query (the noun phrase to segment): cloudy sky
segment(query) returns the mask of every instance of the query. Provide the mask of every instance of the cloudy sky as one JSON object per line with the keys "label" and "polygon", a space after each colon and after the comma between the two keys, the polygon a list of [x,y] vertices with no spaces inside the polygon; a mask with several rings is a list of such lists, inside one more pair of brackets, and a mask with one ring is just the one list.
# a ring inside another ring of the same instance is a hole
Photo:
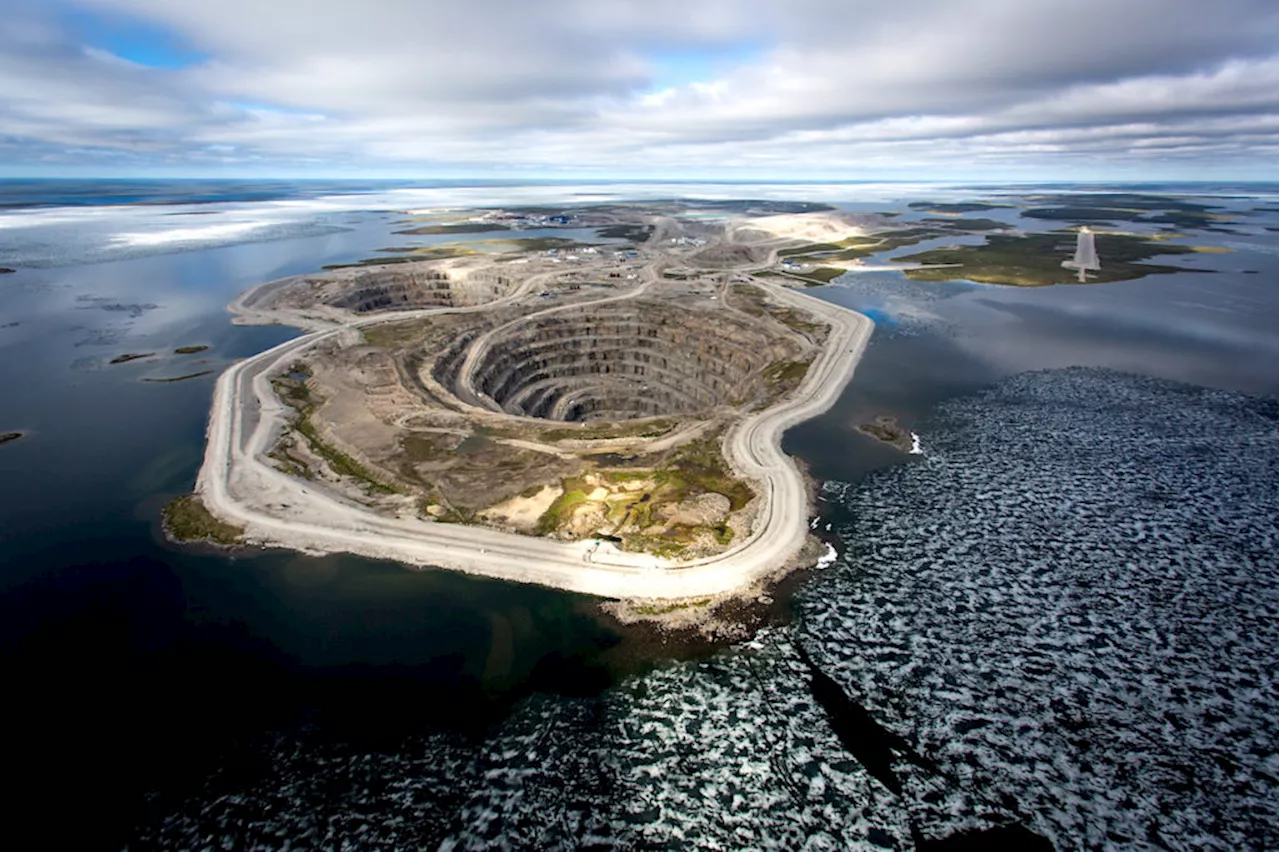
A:
{"label": "cloudy sky", "polygon": [[0,0],[0,176],[57,175],[898,179],[1277,179],[1277,9],[1270,0],[641,0]]}

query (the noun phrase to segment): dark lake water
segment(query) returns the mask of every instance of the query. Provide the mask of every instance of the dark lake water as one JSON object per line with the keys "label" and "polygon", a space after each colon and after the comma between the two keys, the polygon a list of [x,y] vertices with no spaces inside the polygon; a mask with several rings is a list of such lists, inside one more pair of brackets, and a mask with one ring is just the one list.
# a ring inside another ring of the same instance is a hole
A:
{"label": "dark lake water", "polygon": [[[0,648],[12,750],[5,761],[7,780],[23,789],[18,805],[58,812],[58,802],[85,801],[93,819],[74,827],[115,846],[159,806],[145,794],[161,790],[169,803],[203,788],[212,773],[233,787],[236,773],[253,774],[261,735],[306,727],[314,736],[390,750],[406,736],[441,732],[480,742],[526,695],[595,696],[638,673],[696,663],[713,649],[672,648],[609,628],[588,598],[343,556],[315,558],[280,552],[231,555],[174,549],[158,533],[159,507],[195,482],[214,377],[226,365],[290,337],[293,329],[232,326],[222,306],[252,283],[370,257],[378,248],[407,244],[395,231],[406,210],[451,204],[572,199],[579,189],[550,185],[501,186],[71,185],[24,184],[0,188],[18,209],[0,214],[0,264],[19,270],[0,277],[0,429],[27,433],[0,448]],[[821,478],[856,483],[870,470],[903,463],[903,456],[857,435],[854,424],[887,412],[913,427],[937,404],[1023,370],[1075,365],[1100,366],[1252,393],[1275,393],[1276,370],[1276,214],[1253,212],[1238,235],[1196,235],[1194,242],[1234,249],[1175,261],[1207,272],[1189,272],[1115,284],[1026,290],[965,284],[915,284],[892,272],[862,272],[811,293],[872,314],[880,324],[853,383],[832,412],[789,432],[784,445]],[[973,189],[844,186],[810,189],[821,197],[869,210],[899,209],[914,198],[973,197]],[[676,186],[581,187],[596,196],[806,197],[802,188]],[[1263,188],[1263,199],[1225,201],[1243,210],[1274,205],[1275,187]],[[110,365],[119,354],[148,352],[155,357]],[[178,382],[148,382],[209,370],[209,375]],[[198,354],[175,355],[176,346],[208,345]]]}

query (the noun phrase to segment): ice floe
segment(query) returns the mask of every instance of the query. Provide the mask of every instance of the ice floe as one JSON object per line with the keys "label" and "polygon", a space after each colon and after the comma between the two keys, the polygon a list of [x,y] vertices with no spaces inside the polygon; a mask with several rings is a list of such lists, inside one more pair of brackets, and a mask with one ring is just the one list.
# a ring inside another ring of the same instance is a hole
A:
{"label": "ice floe", "polygon": [[827,495],[847,505],[857,523],[843,532],[848,551],[843,567],[821,574],[803,595],[803,644],[852,697],[980,799],[1001,801],[1060,848],[1141,847],[1212,849],[1270,848],[1276,846],[1277,458],[1275,401],[1097,370],[1074,369],[1017,376],[978,397],[946,403],[927,434],[940,451],[926,462],[875,475],[861,487],[831,485]]}

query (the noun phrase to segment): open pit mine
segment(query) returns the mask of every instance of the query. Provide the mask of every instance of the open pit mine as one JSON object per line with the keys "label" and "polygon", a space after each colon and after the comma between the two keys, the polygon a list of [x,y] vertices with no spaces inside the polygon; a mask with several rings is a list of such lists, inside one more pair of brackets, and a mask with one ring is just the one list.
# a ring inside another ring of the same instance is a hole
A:
{"label": "open pit mine", "polygon": [[827,409],[847,383],[873,327],[869,319],[752,274],[778,264],[778,251],[805,244],[795,228],[843,237],[868,230],[867,224],[831,212],[687,221],[658,211],[613,210],[614,226],[647,239],[637,244],[471,253],[391,264],[365,264],[259,285],[230,305],[240,322],[279,322],[311,331],[230,368],[218,382],[197,495],[212,518],[243,542],[322,552],[343,551],[619,598],[674,598],[725,593],[766,579],[793,564],[806,542],[811,488],[779,444],[784,429]]}

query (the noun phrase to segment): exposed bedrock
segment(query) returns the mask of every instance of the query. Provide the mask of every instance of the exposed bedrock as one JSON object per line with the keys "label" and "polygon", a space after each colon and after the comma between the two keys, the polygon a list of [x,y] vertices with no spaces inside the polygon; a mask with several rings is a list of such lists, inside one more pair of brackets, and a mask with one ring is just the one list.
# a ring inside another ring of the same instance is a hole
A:
{"label": "exposed bedrock", "polygon": [[[723,404],[740,404],[754,398],[764,389],[760,372],[773,362],[796,357],[801,345],[760,325],[719,311],[713,312],[675,308],[644,302],[628,301],[532,317],[505,330],[481,355],[473,379],[474,389],[490,398],[507,413],[559,421],[616,420],[701,411]],[[436,362],[435,376],[443,385],[456,386],[460,352],[458,347]]]}
{"label": "exposed bedrock", "polygon": [[403,310],[476,304],[495,298],[504,292],[509,282],[504,276],[474,275],[463,281],[452,280],[446,272],[435,270],[418,270],[406,271],[382,269],[374,272],[361,273],[351,277],[346,285],[325,301],[330,305],[358,313],[392,310]]}

